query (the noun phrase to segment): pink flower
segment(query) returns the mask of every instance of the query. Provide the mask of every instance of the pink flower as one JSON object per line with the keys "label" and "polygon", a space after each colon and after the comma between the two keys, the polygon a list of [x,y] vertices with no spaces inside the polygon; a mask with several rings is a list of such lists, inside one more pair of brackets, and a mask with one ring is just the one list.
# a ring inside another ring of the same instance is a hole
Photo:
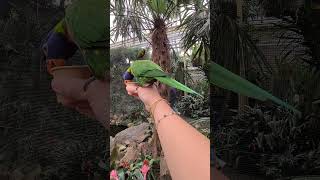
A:
{"label": "pink flower", "polygon": [[112,170],[110,174],[110,179],[113,180],[119,180],[119,178],[116,170]]}
{"label": "pink flower", "polygon": [[146,180],[147,174],[150,169],[150,168],[147,163],[144,163],[140,170],[144,177],[144,180]]}

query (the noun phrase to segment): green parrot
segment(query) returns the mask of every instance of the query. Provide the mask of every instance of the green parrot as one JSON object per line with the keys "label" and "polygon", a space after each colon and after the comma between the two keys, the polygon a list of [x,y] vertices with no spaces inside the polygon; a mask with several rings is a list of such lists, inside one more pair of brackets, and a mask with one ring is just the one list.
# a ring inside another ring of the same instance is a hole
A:
{"label": "green parrot", "polygon": [[137,59],[140,59],[144,57],[146,53],[146,51],[147,50],[143,49],[139,51],[137,55]]}
{"label": "green parrot", "polygon": [[133,61],[131,65],[124,74],[123,76],[124,80],[131,80],[135,78],[137,83],[141,86],[143,86],[147,85],[156,81],[158,81],[169,86],[186,92],[189,93],[195,94],[199,96],[204,97],[203,96],[186,86],[177,81],[172,78],[162,70],[160,66],[150,60],[135,60],[137,61]]}
{"label": "green parrot", "polygon": [[67,7],[64,20],[68,31],[71,37],[79,48],[87,64],[92,72],[94,77],[89,80],[86,84],[84,88],[86,91],[86,86],[92,81],[96,79],[103,80],[107,77],[107,73],[109,69],[109,32],[109,20],[108,15],[109,5],[108,1],[102,0],[77,0]]}
{"label": "green parrot", "polygon": [[297,110],[297,109],[285,102],[274,96],[268,92],[262,89],[245,79],[235,74],[221,66],[213,62],[209,65],[209,79],[210,83],[219,87],[250,97],[258,100],[265,101],[269,100],[274,102],[292,111],[299,116],[301,116],[301,112]]}

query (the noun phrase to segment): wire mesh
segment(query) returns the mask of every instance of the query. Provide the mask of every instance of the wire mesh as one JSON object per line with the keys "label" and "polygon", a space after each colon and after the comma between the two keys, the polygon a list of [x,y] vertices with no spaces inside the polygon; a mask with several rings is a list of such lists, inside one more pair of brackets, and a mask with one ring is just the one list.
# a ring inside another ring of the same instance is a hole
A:
{"label": "wire mesh", "polygon": [[[56,97],[54,93],[51,89],[51,78],[45,71],[44,63],[41,59],[40,44],[41,41],[53,26],[63,15],[63,10],[51,6],[49,1],[45,3],[36,1],[17,2],[13,1],[10,13],[7,17],[0,19],[0,83],[0,164],[1,168],[0,173],[0,179],[9,179],[19,174],[22,176],[30,176],[30,173],[37,172],[38,179],[87,179],[93,178],[94,174],[99,174],[100,179],[105,178],[107,173],[107,167],[108,161],[105,156],[108,152],[108,133],[96,120],[88,118],[70,109],[64,107],[56,102]],[[80,64],[83,62],[79,54],[76,54],[68,64]],[[40,171],[36,171],[40,166]]]}

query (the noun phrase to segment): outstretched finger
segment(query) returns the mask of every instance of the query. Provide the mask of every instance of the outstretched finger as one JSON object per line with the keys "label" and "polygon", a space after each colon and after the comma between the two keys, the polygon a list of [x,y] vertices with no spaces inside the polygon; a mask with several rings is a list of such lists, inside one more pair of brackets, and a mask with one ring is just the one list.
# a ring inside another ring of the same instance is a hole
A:
{"label": "outstretched finger", "polygon": [[77,101],[80,100],[87,100],[87,99],[83,91],[83,86],[86,80],[74,78],[54,78],[51,85],[53,90],[57,93],[64,96]]}
{"label": "outstretched finger", "polygon": [[138,94],[138,89],[141,87],[136,84],[127,84],[126,89],[129,95],[137,96]]}

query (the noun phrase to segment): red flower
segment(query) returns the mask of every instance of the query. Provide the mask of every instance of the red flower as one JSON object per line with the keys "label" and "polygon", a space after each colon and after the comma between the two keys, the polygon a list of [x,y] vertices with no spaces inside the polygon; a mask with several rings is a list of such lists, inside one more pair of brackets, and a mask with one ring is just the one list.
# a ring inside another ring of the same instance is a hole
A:
{"label": "red flower", "polygon": [[128,169],[130,166],[130,164],[129,163],[124,161],[125,162],[122,162],[121,166],[124,168]]}
{"label": "red flower", "polygon": [[144,165],[149,165],[149,161],[145,159],[143,162]]}

